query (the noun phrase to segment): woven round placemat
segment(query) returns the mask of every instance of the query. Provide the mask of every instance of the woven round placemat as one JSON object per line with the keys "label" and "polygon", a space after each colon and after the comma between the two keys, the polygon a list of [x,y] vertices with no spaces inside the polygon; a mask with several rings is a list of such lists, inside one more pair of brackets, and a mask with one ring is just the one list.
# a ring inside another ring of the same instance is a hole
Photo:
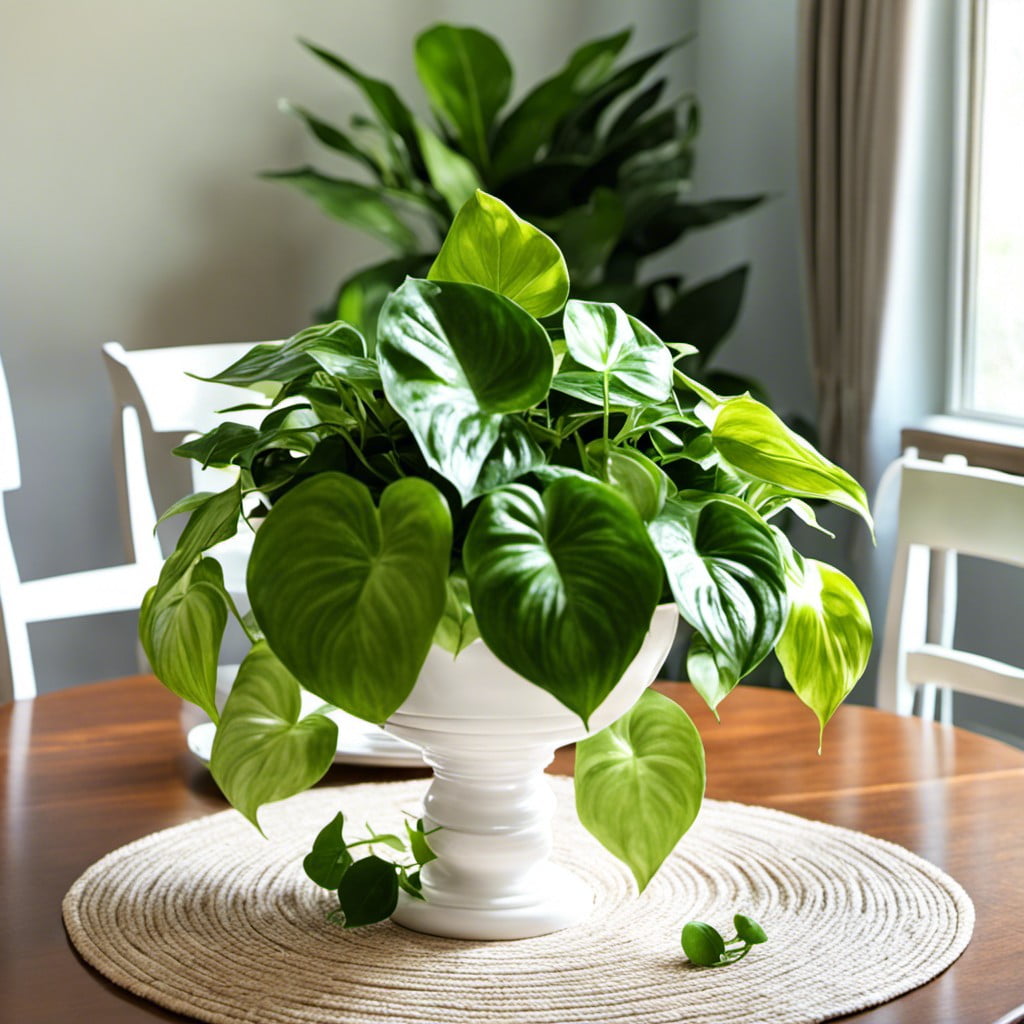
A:
{"label": "woven round placemat", "polygon": [[[217,1024],[248,1022],[300,1024],[449,1024],[568,1024],[702,1022],[709,1024],[810,1024],[883,1002],[928,981],[956,959],[972,935],[974,907],[960,886],[936,867],[898,846],[852,831],[762,808],[706,801],[697,823],[639,899],[629,872],[602,850],[575,820],[570,779],[552,778],[557,797],[556,858],[585,877],[595,890],[595,910],[583,925],[540,938],[493,943],[448,940],[411,932],[389,922],[347,932],[325,920],[337,901],[305,879],[300,862],[316,833],[341,808],[350,822],[370,821],[377,831],[400,827],[403,810],[415,812],[426,784],[423,780],[315,790],[261,811],[269,843],[232,810],[148,836],[108,855],[86,871],[66,895],[62,909],[68,933],[85,960],[118,985],[177,1012]],[[692,918],[711,922],[729,937],[732,914],[740,909],[763,925],[770,939],[738,964],[714,970],[689,966],[678,944],[681,925]]]}

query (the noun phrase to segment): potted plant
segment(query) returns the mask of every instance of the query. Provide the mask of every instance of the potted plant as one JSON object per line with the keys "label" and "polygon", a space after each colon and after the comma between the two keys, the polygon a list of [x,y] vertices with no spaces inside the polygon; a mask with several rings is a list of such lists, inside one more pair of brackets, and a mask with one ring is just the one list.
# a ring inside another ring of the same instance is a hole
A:
{"label": "potted plant", "polygon": [[[793,688],[824,725],[862,672],[872,637],[865,604],[853,584],[833,567],[802,558],[770,520],[788,507],[813,525],[808,499],[828,500],[871,520],[862,488],[750,395],[720,396],[678,368],[691,348],[667,344],[616,305],[571,299],[565,261],[554,241],[495,198],[479,191],[463,206],[426,278],[407,278],[383,304],[374,346],[344,321],[312,327],[284,342],[262,343],[211,380],[260,391],[261,427],[226,422],[177,451],[209,465],[238,467],[238,480],[222,493],[189,496],[166,513],[190,512],[188,523],[142,607],[139,632],[155,672],[172,691],[204,708],[218,724],[210,770],[232,804],[256,824],[258,806],[308,788],[324,774],[335,752],[336,728],[322,712],[300,718],[300,684],[326,702],[422,745],[436,773],[417,841],[429,833],[437,858],[415,879],[400,871],[377,905],[384,917],[405,888],[399,920],[443,934],[490,938],[541,933],[578,918],[588,900],[547,866],[543,767],[556,745],[579,738],[575,798],[582,823],[631,869],[641,890],[695,818],[704,788],[703,751],[693,724],[678,705],[646,688],[661,664],[680,614],[693,628],[686,671],[712,709],[774,648]],[[210,549],[236,532],[241,518],[256,527],[247,578],[251,613],[238,614]],[[219,647],[229,613],[237,616],[253,644],[222,711],[213,702]],[[331,878],[340,878],[351,863],[338,832]],[[330,834],[319,839],[319,856],[332,857]]]}

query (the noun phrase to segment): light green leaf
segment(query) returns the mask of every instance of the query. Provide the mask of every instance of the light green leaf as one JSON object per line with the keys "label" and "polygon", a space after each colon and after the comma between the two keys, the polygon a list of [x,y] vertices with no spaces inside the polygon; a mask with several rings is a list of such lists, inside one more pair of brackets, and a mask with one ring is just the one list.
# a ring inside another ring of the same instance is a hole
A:
{"label": "light green leaf", "polygon": [[717,409],[712,430],[714,445],[729,464],[749,477],[775,485],[796,496],[825,499],[860,515],[873,531],[873,522],[864,489],[848,473],[825,458],[807,441],[784,424],[772,410],[746,395],[725,400]]}
{"label": "light green leaf", "polygon": [[788,682],[801,701],[814,711],[819,719],[821,734],[828,721],[861,676],[867,664],[872,642],[872,629],[866,603],[853,582],[838,570],[822,562],[807,559],[798,564],[794,559],[788,566],[790,611],[785,627],[776,647],[776,653]]}
{"label": "light green leaf", "polygon": [[546,399],[553,371],[553,354],[544,328],[512,301],[476,285],[409,280],[389,298],[382,310],[378,328],[378,355],[386,398],[409,425],[428,464],[447,478],[466,500],[476,493],[480,472],[501,435],[504,416],[523,411]]}
{"label": "light green leaf", "polygon": [[587,449],[597,468],[599,476],[627,499],[644,522],[650,522],[660,513],[668,496],[670,480],[657,464],[634,449],[609,447],[606,452],[602,439],[591,443]]}
{"label": "light green leaf", "polygon": [[784,560],[773,532],[750,507],[738,499],[685,490],[667,501],[661,513],[648,527],[664,566],[680,615],[698,631],[692,642],[687,667],[691,681],[713,711],[743,676],[754,668],[771,651],[786,621],[787,608]]}
{"label": "light green leaf", "polygon": [[167,688],[180,697],[200,707],[216,722],[219,718],[215,702],[217,663],[227,619],[227,608],[223,595],[223,577],[220,565],[213,558],[199,560],[192,570],[165,589],[159,585],[150,589],[143,599],[139,619],[139,637],[154,673]]}
{"label": "light green leaf", "polygon": [[543,232],[520,218],[507,206],[496,198],[478,190],[460,209],[428,275],[429,280],[458,282],[480,285],[511,299],[533,316],[542,317],[558,311],[564,304],[569,292],[569,280],[565,261],[555,243]]}
{"label": "light green leaf", "polygon": [[424,829],[423,820],[418,818],[415,828],[406,821],[405,826],[409,841],[409,846],[417,865],[422,866],[436,859],[438,855],[431,849]]}
{"label": "light green leaf", "polygon": [[431,183],[447,204],[452,213],[456,214],[482,184],[476,169],[472,162],[448,146],[427,126],[417,119],[415,123],[416,134]]}
{"label": "light green leaf", "polygon": [[628,391],[657,402],[665,402],[671,394],[673,369],[671,352],[648,328],[615,304],[570,300],[566,305],[564,320],[565,341],[571,356],[577,363],[614,381]]}
{"label": "light green leaf", "polygon": [[642,891],[699,814],[705,787],[705,758],[699,734],[686,712],[675,702],[649,689],[631,710],[607,728],[577,744],[575,775],[576,808],[581,823],[614,855],[630,868]]}
{"label": "light green leaf", "polygon": [[261,805],[286,798],[309,788],[326,773],[337,750],[337,725],[327,717],[316,713],[300,720],[301,697],[299,684],[262,640],[257,643],[243,661],[225,706],[212,748],[210,770],[216,782],[232,805],[258,828],[257,811]]}
{"label": "light green leaf", "polygon": [[329,215],[371,235],[405,253],[413,253],[418,245],[415,233],[403,220],[377,187],[364,185],[353,181],[325,176],[311,167],[304,167],[293,170],[277,172],[266,172],[260,176],[267,180],[280,181],[290,185],[314,199]]}
{"label": "light green leaf", "polygon": [[456,131],[463,149],[482,171],[489,163],[488,135],[494,118],[509,96],[512,84],[512,68],[504,51],[494,38],[477,29],[440,24],[424,32],[416,39],[414,52],[416,69],[431,105]]}
{"label": "light green leaf", "polygon": [[468,583],[463,574],[454,572],[447,580],[445,608],[434,635],[434,642],[455,656],[480,636],[470,601]]}
{"label": "light green leaf", "polygon": [[662,569],[642,522],[627,501],[606,485],[585,477],[569,476],[554,480],[541,495],[517,483],[487,495],[473,518],[462,553],[478,627],[487,646],[507,665],[548,692],[587,721],[621,677],[644,641],[661,591]]}
{"label": "light green leaf", "polygon": [[332,705],[372,722],[382,723],[404,700],[414,685],[444,608],[451,542],[451,518],[441,494],[425,480],[407,477],[388,486],[382,494],[379,512],[364,484],[338,473],[322,473],[298,485],[275,504],[256,535],[248,569],[248,591],[255,615],[276,654],[305,687]]}

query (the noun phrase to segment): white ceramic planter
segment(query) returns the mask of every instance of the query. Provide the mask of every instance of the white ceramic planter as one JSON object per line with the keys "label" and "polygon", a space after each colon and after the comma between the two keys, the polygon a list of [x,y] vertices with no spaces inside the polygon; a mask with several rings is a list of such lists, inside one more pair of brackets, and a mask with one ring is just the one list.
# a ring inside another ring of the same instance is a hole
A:
{"label": "white ceramic planter", "polygon": [[[392,919],[410,929],[448,937],[483,940],[514,939],[546,934],[580,921],[592,908],[592,894],[581,878],[548,862],[552,846],[551,823],[554,797],[543,773],[556,748],[587,736],[581,720],[550,695],[501,663],[480,640],[455,657],[437,646],[431,650],[413,692],[386,724],[386,730],[419,747],[435,775],[424,801],[424,824],[429,829],[441,827],[429,840],[438,857],[421,871],[425,902],[403,896]],[[589,719],[592,733],[612,723],[633,705],[664,663],[675,636],[679,616],[674,604],[657,608],[646,641],[615,689]]]}

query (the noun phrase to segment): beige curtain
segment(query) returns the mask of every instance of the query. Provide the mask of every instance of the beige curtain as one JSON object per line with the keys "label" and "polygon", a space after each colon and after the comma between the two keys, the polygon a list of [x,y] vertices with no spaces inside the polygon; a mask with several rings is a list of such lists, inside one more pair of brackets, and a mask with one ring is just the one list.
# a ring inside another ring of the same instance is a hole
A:
{"label": "beige curtain", "polygon": [[908,15],[912,0],[801,0],[799,19],[799,82],[798,91],[803,229],[811,329],[811,347],[823,451],[857,476],[865,471],[869,421],[874,395],[885,300],[904,78]]}

